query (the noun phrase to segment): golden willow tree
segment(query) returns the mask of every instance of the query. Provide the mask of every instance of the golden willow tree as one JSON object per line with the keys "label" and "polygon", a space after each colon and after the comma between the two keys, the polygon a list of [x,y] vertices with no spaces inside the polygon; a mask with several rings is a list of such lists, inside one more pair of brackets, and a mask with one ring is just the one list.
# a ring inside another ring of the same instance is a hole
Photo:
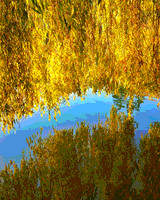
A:
{"label": "golden willow tree", "polygon": [[[77,0],[72,1],[68,0],[21,0],[17,1],[9,0],[3,0],[0,5],[1,15],[0,28],[1,26],[0,67],[0,119],[5,133],[7,124],[10,131],[14,126],[15,122],[20,120],[24,116],[32,115],[34,109],[37,110],[39,105],[42,113],[44,113],[44,106],[47,106],[50,121],[50,112],[53,108],[56,120],[56,114],[60,112],[59,108],[62,102],[68,102],[69,98],[72,93],[82,98],[87,92],[89,88],[93,88],[93,93],[99,93],[104,92],[108,95],[115,91],[116,95],[120,86],[126,87],[127,95],[131,97],[130,102],[130,108],[135,94],[141,97],[148,95],[151,98],[159,99],[160,95],[160,55],[159,45],[160,23],[160,4],[159,0],[114,0],[85,0],[87,1]],[[129,110],[128,116],[131,116],[131,109]]]}

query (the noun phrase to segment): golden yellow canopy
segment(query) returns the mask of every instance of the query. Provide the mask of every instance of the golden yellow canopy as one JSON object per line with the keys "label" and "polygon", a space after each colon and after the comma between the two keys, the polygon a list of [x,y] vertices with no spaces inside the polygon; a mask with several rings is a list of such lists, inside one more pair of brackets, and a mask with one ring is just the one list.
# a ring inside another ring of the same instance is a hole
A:
{"label": "golden yellow canopy", "polygon": [[116,1],[106,0],[101,1],[91,0],[82,1],[80,0],[57,0],[53,1],[49,0],[20,0],[19,2],[4,0],[1,4],[1,24],[0,69],[0,119],[3,124],[4,133],[8,124],[8,131],[13,127],[15,122],[19,120],[24,116],[33,115],[33,109],[38,110],[39,104],[42,112],[46,104],[48,110],[54,109],[55,115],[59,112],[59,107],[61,103],[69,100],[69,96],[73,93],[81,97],[86,94],[88,89],[92,87],[93,93],[105,91],[108,96],[112,92],[118,93],[118,88],[122,85],[127,90],[128,95],[132,97],[130,103],[132,103],[134,95],[154,97],[159,99],[160,67],[160,55],[159,45],[160,23],[160,2],[148,0],[141,1],[137,0],[114,0]]}

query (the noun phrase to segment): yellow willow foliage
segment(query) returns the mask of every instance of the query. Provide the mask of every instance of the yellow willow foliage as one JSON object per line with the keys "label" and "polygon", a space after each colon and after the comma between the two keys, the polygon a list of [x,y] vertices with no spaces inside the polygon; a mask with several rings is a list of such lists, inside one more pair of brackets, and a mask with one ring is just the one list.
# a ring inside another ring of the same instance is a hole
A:
{"label": "yellow willow foliage", "polygon": [[[82,98],[86,93],[89,88],[93,88],[93,93],[104,91],[108,95],[114,91],[118,94],[118,88],[122,85],[127,89],[128,95],[133,97],[135,95],[159,98],[160,72],[160,60],[159,56],[160,52],[159,44],[160,24],[160,4],[158,0],[131,1],[121,0],[105,0],[101,1],[93,0],[88,0],[84,1],[78,0],[58,0],[54,1],[48,0],[44,1],[40,0],[20,0],[18,3],[10,0],[4,0],[1,4],[1,20],[0,73],[0,119],[5,133],[7,124],[9,132],[14,126],[14,124],[24,116],[32,115],[39,106],[41,111],[45,114],[44,107],[45,105],[50,112],[54,108],[54,116],[55,120],[62,102],[68,102],[70,94],[74,94]],[[132,110],[130,105],[128,112],[130,119]],[[132,105],[132,97],[130,103]]]}
{"label": "yellow willow foliage", "polygon": [[160,196],[158,192],[158,186],[160,181],[159,178],[160,171],[159,173],[160,163],[160,138],[160,124],[159,122],[155,122],[152,124],[150,124],[150,128],[147,134],[143,137],[142,138],[140,142],[140,148],[141,150],[139,160],[139,166],[140,164],[139,170],[137,176],[137,180],[141,181],[143,184],[143,190],[141,194],[141,197],[145,197],[147,190],[148,195],[152,195],[153,199],[158,199]]}
{"label": "yellow willow foliage", "polygon": [[[95,186],[100,189],[100,196],[108,196],[108,199],[116,199],[121,196],[125,196],[125,199],[130,199],[130,193],[134,180],[133,175],[140,179],[142,180],[145,186],[144,195],[151,193],[147,188],[152,188],[154,194],[153,199],[157,199],[159,197],[158,188],[159,184],[158,176],[160,164],[159,159],[159,130],[160,124],[156,122],[149,131],[151,136],[150,139],[145,138],[142,144],[144,148],[141,148],[141,152],[139,157],[139,161],[137,164],[137,152],[134,139],[134,134],[135,128],[133,123],[135,118],[127,119],[127,116],[118,113],[113,105],[110,114],[111,118],[106,118],[105,128],[102,126],[102,122],[92,128],[92,137],[90,133],[89,125],[85,126],[85,122],[81,122],[81,124],[76,130],[75,136],[73,136],[73,128],[68,130],[57,130],[52,127],[54,131],[53,135],[49,134],[49,136],[42,140],[42,137],[37,133],[38,139],[35,134],[34,134],[26,140],[28,145],[33,152],[33,157],[31,157],[31,151],[29,152],[30,156],[29,160],[25,159],[24,152],[23,150],[20,170],[13,161],[10,161],[10,165],[14,164],[14,173],[10,168],[9,163],[0,174],[0,180],[2,179],[3,183],[0,182],[0,194],[3,198],[14,199],[52,199],[51,197],[58,199],[70,199],[72,196],[75,199],[80,199],[84,196],[89,199],[95,190]],[[143,160],[145,166],[141,170],[140,165]],[[140,170],[134,175],[135,167]],[[40,184],[38,187],[37,185],[40,180]],[[40,133],[42,135],[42,127]]]}

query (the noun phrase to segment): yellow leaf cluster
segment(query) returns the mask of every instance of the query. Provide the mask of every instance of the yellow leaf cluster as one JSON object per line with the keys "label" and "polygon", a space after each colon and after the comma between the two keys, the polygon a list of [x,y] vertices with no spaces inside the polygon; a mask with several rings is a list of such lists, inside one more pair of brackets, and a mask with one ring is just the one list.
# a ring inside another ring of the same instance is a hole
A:
{"label": "yellow leaf cluster", "polygon": [[40,109],[47,105],[50,110],[54,108],[55,118],[59,107],[62,101],[66,101],[72,93],[77,94],[82,100],[88,89],[92,88],[94,93],[103,91],[110,95],[113,91],[117,92],[121,83],[129,91],[130,96],[139,95],[144,96],[148,94],[155,98],[159,98],[160,71],[159,62],[160,49],[159,46],[159,5],[153,1],[147,0],[138,3],[137,1],[112,1],[108,0],[100,1],[89,1],[73,0],[55,1],[47,0],[45,3],[39,0],[36,5],[33,1],[27,0],[22,3],[15,4],[12,0],[7,4],[3,1],[1,7],[2,7],[1,30],[0,65],[0,110],[1,116],[0,120],[4,126],[9,125],[9,129],[13,127],[14,118],[18,118],[19,121],[22,116],[32,115],[31,109],[34,108],[37,110],[40,104]]}

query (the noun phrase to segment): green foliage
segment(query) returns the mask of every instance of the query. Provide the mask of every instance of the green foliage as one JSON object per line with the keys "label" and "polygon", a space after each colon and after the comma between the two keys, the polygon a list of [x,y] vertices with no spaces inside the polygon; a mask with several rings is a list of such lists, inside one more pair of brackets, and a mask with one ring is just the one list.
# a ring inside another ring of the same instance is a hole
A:
{"label": "green foliage", "polygon": [[[120,86],[119,89],[119,94],[112,94],[114,105],[118,108],[116,109],[121,110],[121,108],[125,108],[124,104],[125,106],[126,104],[127,112],[130,110],[128,110],[129,108],[129,103],[130,99],[131,98],[127,99],[127,93],[126,89],[122,86]],[[138,112],[140,110],[140,106],[144,101],[145,97],[135,96],[135,101],[132,103],[131,108],[131,112],[132,114],[133,110],[136,110]]]}

